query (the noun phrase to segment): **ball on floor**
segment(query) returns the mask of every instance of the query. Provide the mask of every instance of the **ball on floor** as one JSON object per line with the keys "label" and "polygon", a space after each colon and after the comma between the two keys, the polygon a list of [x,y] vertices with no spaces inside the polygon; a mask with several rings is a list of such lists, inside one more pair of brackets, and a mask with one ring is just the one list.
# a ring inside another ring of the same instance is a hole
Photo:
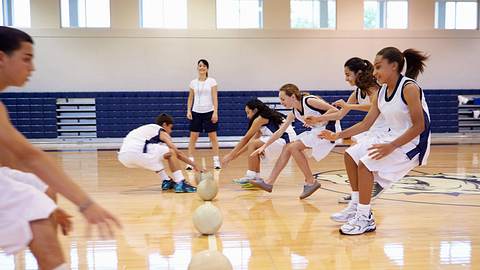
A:
{"label": "ball on floor", "polygon": [[194,255],[189,263],[188,270],[232,270],[233,268],[230,262],[227,257],[220,252],[215,250],[204,250]]}
{"label": "ball on floor", "polygon": [[223,222],[223,217],[221,211],[217,207],[210,203],[204,203],[197,208],[194,212],[192,217],[195,228],[202,234],[207,235],[215,234],[221,226]]}

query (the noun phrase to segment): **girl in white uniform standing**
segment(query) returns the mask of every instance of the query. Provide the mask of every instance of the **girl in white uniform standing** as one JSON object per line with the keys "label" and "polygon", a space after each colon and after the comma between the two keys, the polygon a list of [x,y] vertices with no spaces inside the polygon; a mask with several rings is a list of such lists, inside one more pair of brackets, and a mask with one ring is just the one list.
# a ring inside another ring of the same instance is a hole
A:
{"label": "girl in white uniform standing", "polygon": [[[356,57],[353,57],[346,61],[344,65],[345,80],[352,86],[357,87],[351,94],[347,101],[339,100],[332,104],[341,108],[341,119],[352,110],[355,110],[368,112],[371,106],[371,102],[377,95],[379,88],[380,88],[373,74],[373,65],[367,60]],[[370,129],[366,132],[356,135],[351,138],[355,143],[369,136],[375,136],[375,134],[387,132],[389,128],[381,114]],[[375,183],[372,194],[372,200],[377,198],[384,189],[377,183]],[[338,203],[348,203],[351,199],[351,194],[340,198]]]}
{"label": "girl in white uniform standing", "polygon": [[[194,159],[193,154],[195,149],[195,145],[198,139],[200,132],[204,132],[208,133],[214,154],[213,159],[213,164],[215,169],[220,169],[221,167],[219,157],[219,148],[217,135],[218,121],[218,108],[217,83],[215,79],[208,76],[209,62],[204,59],[198,60],[198,78],[191,81],[189,87],[188,105],[187,112],[187,117],[190,121],[190,137],[188,149],[189,159],[193,161]],[[186,170],[192,170],[191,166],[187,165]]]}
{"label": "girl in white uniform standing", "polygon": [[[349,137],[367,131],[379,116],[383,116],[390,130],[382,135],[368,137],[347,149],[345,155],[345,162],[352,189],[352,199],[346,209],[330,217],[337,222],[344,222],[340,229],[341,234],[354,235],[376,230],[375,220],[370,208],[371,193],[374,180],[383,186],[387,187],[404,177],[408,172],[417,166],[426,164],[430,147],[430,120],[428,107],[423,92],[414,79],[424,70],[424,62],[428,57],[413,49],[407,49],[404,53],[393,47],[387,47],[378,52],[374,64],[374,75],[379,82],[383,84],[366,117],[359,123],[348,129],[338,133],[323,131],[319,136],[329,140]],[[401,74],[406,61],[406,77]]]}
{"label": "girl in white uniform standing", "polygon": [[289,144],[283,150],[267,180],[258,179],[248,181],[253,185],[262,189],[268,192],[272,191],[274,183],[292,155],[304,175],[305,179],[305,183],[303,191],[299,197],[301,199],[306,198],[320,188],[320,184],[314,179],[305,154],[304,150],[311,149],[312,155],[316,161],[322,160],[335,146],[335,140],[331,141],[317,138],[317,134],[326,129],[334,131],[341,130],[339,121],[330,121],[339,117],[339,111],[334,107],[317,96],[301,93],[296,85],[292,84],[286,84],[280,88],[279,95],[280,101],[283,106],[293,110],[287,116],[286,120],[278,130],[270,137],[268,141],[251,155],[258,155],[264,152],[267,147],[278,139],[287,129],[295,119],[299,120],[305,124],[308,117],[316,117],[319,123],[312,126],[310,130],[304,132],[298,135],[298,140]]}
{"label": "girl in white uniform standing", "polygon": [[[222,158],[222,167],[225,168],[228,163],[236,158],[245,151],[249,153],[248,162],[248,168],[244,177],[233,181],[243,185],[249,184],[249,180],[256,179],[260,177],[260,156],[256,155],[252,156],[250,154],[265,144],[271,137],[281,126],[285,120],[284,115],[270,108],[260,100],[256,99],[249,100],[244,108],[249,122],[249,128],[247,132],[233,150]],[[296,140],[296,134],[292,126],[288,126],[285,132],[269,146],[265,149],[264,160],[275,160],[289,143]]]}

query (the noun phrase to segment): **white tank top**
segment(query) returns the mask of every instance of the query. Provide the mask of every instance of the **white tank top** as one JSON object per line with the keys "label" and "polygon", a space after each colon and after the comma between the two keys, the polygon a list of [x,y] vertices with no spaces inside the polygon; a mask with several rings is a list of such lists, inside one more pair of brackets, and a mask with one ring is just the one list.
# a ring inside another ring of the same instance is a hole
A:
{"label": "white tank top", "polygon": [[121,147],[119,152],[134,152],[139,153],[146,152],[146,145],[152,143],[163,143],[159,137],[161,131],[166,131],[162,127],[156,124],[148,124],[139,127],[129,132],[124,139]]}
{"label": "white tank top", "polygon": [[[260,129],[261,134],[264,136],[270,136],[274,134],[279,128],[280,126],[274,123],[273,121],[269,120],[269,122],[265,125],[263,125]],[[285,144],[286,142],[287,144],[296,140],[296,133],[291,125],[290,125],[282,135],[280,138],[285,140]]]}
{"label": "white tank top", "polygon": [[[383,133],[388,131],[389,129],[388,125],[387,125],[383,115],[379,115],[375,122],[374,123],[370,128],[369,130],[373,132],[378,132]],[[365,96],[362,95],[362,91],[358,88],[357,87],[356,92],[357,103],[362,105],[363,104],[371,104],[371,102],[369,97],[365,92]]]}
{"label": "white tank top", "polygon": [[[305,123],[305,122],[304,118],[308,116],[318,116],[323,115],[326,111],[315,108],[309,105],[308,106],[307,100],[311,99],[315,99],[319,98],[313,95],[305,95],[307,96],[302,96],[301,105],[302,103],[302,111],[298,111],[294,107],[293,112],[296,118],[297,119],[303,123]],[[312,127],[312,128],[321,129],[323,128],[334,132],[341,130],[340,126],[340,122],[338,120],[336,121],[330,121],[326,124],[324,123],[318,124]]]}
{"label": "white tank top", "polygon": [[[413,125],[408,107],[403,96],[403,90],[405,85],[412,83],[418,86],[417,82],[410,78],[401,75],[394,91],[390,97],[387,96],[387,84],[383,85],[380,90],[378,96],[378,107],[386,122],[390,130],[386,139],[388,141],[393,141],[403,134]],[[420,95],[423,111],[425,127],[424,131],[418,136],[406,144],[401,147],[410,159],[412,159],[417,155],[419,155],[419,165],[423,165],[426,164],[430,149],[430,139],[431,139],[429,110],[423,92],[420,87]]]}

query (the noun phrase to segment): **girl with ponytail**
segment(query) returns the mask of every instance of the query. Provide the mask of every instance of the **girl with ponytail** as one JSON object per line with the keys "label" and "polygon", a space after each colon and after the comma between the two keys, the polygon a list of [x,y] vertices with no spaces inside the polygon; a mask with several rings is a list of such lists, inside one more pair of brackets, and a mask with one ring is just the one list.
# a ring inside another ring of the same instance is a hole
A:
{"label": "girl with ponytail", "polygon": [[[353,235],[366,233],[376,229],[375,219],[371,211],[370,201],[374,179],[382,188],[387,188],[397,181],[401,179],[411,170],[417,166],[425,165],[429,154],[430,142],[430,120],[428,107],[422,90],[415,80],[419,73],[423,72],[428,56],[414,49],[408,49],[403,52],[393,47],[386,47],[378,52],[375,58],[373,74],[382,86],[378,93],[377,98],[373,100],[367,115],[361,122],[343,131],[335,133],[326,131],[320,133],[319,137],[331,140],[349,137],[367,131],[375,122],[378,117],[383,116],[389,129],[386,133],[370,136],[347,149],[344,155],[346,168],[352,190],[351,200],[346,209],[332,215],[331,218],[335,221],[344,223],[340,229],[341,234]],[[401,74],[406,63],[406,69],[405,76]]]}
{"label": "girl with ponytail", "polygon": [[[356,57],[353,57],[346,61],[344,65],[345,81],[356,88],[351,94],[346,102],[341,99],[332,104],[340,108],[341,108],[341,119],[352,110],[355,110],[368,112],[370,108],[372,100],[376,99],[378,91],[380,88],[375,77],[373,75],[373,65],[367,60]],[[351,138],[354,143],[362,140],[363,138],[374,135],[373,133],[382,133],[388,131],[388,128],[382,116],[379,116],[372,127],[366,132],[356,135]],[[374,186],[373,199],[377,198],[380,193],[380,188],[377,183]],[[340,198],[338,202],[341,203],[348,203],[351,199],[351,195],[347,195]]]}

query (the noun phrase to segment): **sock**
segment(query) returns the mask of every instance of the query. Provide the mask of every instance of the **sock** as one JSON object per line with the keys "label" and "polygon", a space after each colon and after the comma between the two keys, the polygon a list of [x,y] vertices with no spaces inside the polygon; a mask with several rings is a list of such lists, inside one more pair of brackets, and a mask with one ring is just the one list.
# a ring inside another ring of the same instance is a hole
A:
{"label": "sock", "polygon": [[189,156],[189,159],[192,161],[194,161],[194,157],[193,156]]}
{"label": "sock", "polygon": [[262,178],[260,176],[260,172],[257,172],[255,175],[256,178]]}
{"label": "sock", "polygon": [[358,212],[363,215],[367,217],[371,216],[370,215],[371,208],[370,204],[364,205],[359,203],[357,209]]}
{"label": "sock", "polygon": [[351,200],[353,203],[357,203],[358,205],[359,201],[359,191],[352,191],[351,196]]}
{"label": "sock", "polygon": [[248,178],[252,178],[250,179],[256,178],[257,173],[255,171],[247,170],[245,176]]}
{"label": "sock", "polygon": [[160,177],[162,180],[169,180],[170,178],[166,172],[165,170],[160,170],[162,171],[158,171],[157,173]]}
{"label": "sock", "polygon": [[181,183],[180,182],[185,179],[181,170],[178,170],[172,173],[173,180],[177,183]]}
{"label": "sock", "polygon": [[67,264],[65,263],[63,263],[63,264],[53,269],[54,270],[68,270]]}

